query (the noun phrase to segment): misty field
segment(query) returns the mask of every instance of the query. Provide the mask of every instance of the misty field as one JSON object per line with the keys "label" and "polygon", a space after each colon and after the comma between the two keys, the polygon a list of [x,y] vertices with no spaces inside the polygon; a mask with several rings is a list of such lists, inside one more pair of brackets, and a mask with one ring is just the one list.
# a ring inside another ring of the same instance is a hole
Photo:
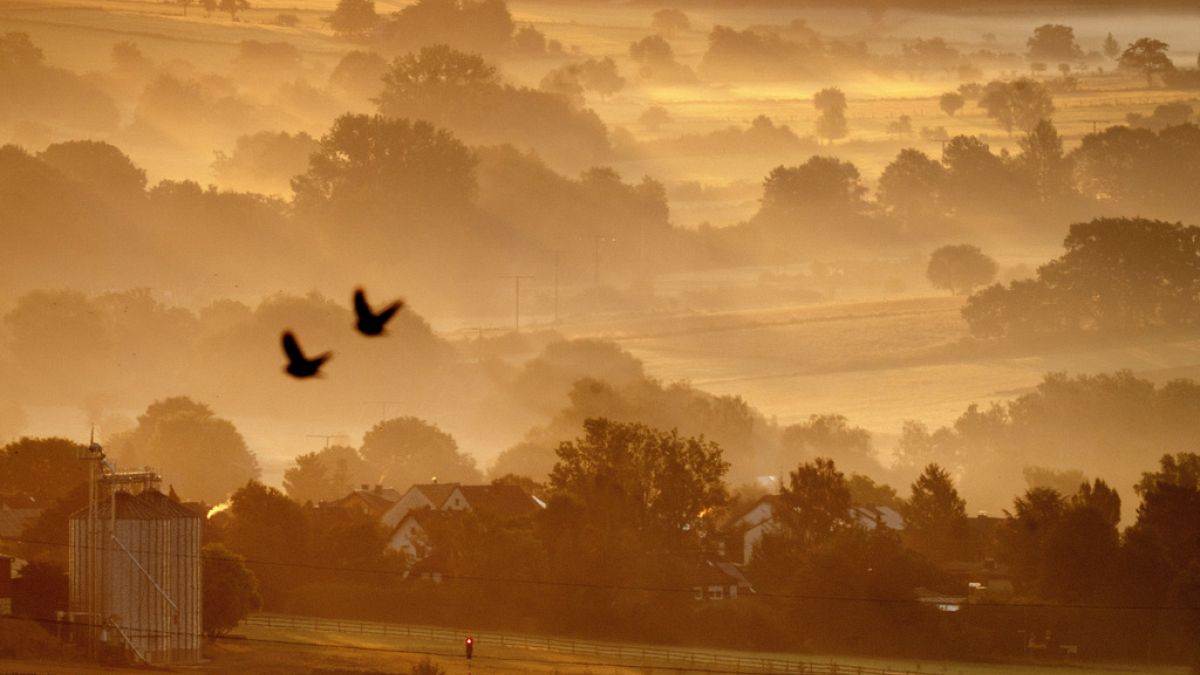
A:
{"label": "misty field", "polygon": [[[648,174],[673,186],[693,183],[725,189],[726,196],[697,202],[681,195],[672,201],[673,219],[678,225],[728,225],[755,213],[760,179],[778,164],[802,161],[809,153],[830,153],[856,163],[869,186],[901,148],[916,147],[936,157],[941,144],[917,133],[925,129],[949,135],[972,134],[998,149],[1016,150],[1016,138],[1000,129],[974,104],[950,118],[938,109],[938,95],[958,86],[960,80],[935,73],[919,77],[839,78],[837,82],[679,84],[634,81],[638,65],[629,57],[629,44],[648,34],[649,11],[623,12],[602,4],[515,2],[509,5],[517,25],[530,25],[563,42],[569,53],[612,58],[630,82],[620,93],[587,102],[613,129],[650,144],[697,137],[730,127],[744,127],[761,114],[803,136],[810,134],[818,114],[810,102],[814,91],[834,83],[847,93],[850,137],[824,148],[814,147],[790,155],[785,151],[746,153],[694,147],[684,152],[621,152],[609,163],[629,179]],[[299,79],[317,84],[325,79],[345,48],[330,40],[324,18],[335,4],[332,0],[254,2],[236,23],[218,13],[208,17],[196,7],[186,17],[173,5],[131,0],[48,0],[39,4],[0,3],[0,29],[25,31],[46,46],[48,59],[86,73],[117,41],[132,40],[153,60],[202,64],[219,72],[228,69],[241,40],[286,41],[297,46],[307,61]],[[1040,6],[1035,13],[1008,11],[985,17],[960,17],[893,10],[876,26],[860,10],[694,9],[692,28],[672,38],[680,62],[694,67],[704,52],[709,27],[783,23],[802,15],[810,26],[847,40],[862,41],[879,51],[894,50],[910,39],[952,34],[955,47],[1019,50],[1031,28],[1051,18],[1072,24],[1083,46],[1092,49],[1108,31],[1147,31],[1185,48],[1174,55],[1181,61],[1195,60],[1186,47],[1195,20],[1186,15],[1074,10],[1048,11]],[[1104,75],[1080,71],[1087,79],[1081,91],[1056,93],[1055,124],[1068,144],[1106,125],[1122,123],[1128,113],[1147,114],[1162,103],[1197,101],[1187,92],[1140,89],[1137,79],[1108,69]],[[179,148],[170,152],[127,133],[113,139],[155,178],[187,178],[211,181],[212,144],[227,145],[229,139],[172,138],[169,128],[160,131]],[[552,63],[542,59],[516,58],[502,64],[502,73],[513,82],[535,87]],[[278,124],[287,130],[321,134],[332,117],[298,109],[294,118]],[[645,109],[659,104],[670,107],[673,119],[659,129],[647,130],[637,122]],[[888,126],[903,115],[910,118],[911,132],[899,135]],[[280,13],[297,18],[294,26],[276,25]],[[268,89],[246,93],[263,101],[271,99]],[[380,3],[380,11],[389,11],[411,3]],[[1028,73],[1012,68],[999,74],[1017,77]]]}

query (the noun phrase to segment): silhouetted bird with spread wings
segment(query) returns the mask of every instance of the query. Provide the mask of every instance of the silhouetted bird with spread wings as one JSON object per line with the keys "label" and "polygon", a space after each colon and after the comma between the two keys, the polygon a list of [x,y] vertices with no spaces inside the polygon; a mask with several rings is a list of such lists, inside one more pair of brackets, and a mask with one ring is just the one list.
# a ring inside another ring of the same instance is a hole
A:
{"label": "silhouetted bird with spread wings", "polygon": [[285,331],[282,336],[282,346],[288,358],[288,363],[284,371],[296,378],[306,378],[316,376],[321,366],[332,357],[332,352],[326,352],[311,359],[306,357],[300,347],[293,333],[289,331]]}
{"label": "silhouetted bird with spread wings", "polygon": [[403,301],[395,301],[376,314],[366,300],[365,294],[362,288],[357,288],[354,294],[354,307],[357,318],[356,328],[365,336],[377,336],[382,335],[386,324],[403,306]]}

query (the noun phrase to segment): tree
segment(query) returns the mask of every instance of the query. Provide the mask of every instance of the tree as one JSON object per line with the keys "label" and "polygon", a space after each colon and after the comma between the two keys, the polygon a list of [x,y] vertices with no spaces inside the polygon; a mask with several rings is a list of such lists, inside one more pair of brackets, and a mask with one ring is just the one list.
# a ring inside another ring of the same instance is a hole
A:
{"label": "tree", "polygon": [[939,217],[943,214],[944,209],[942,204],[947,172],[944,166],[921,151],[909,148],[904,150],[886,167],[880,176],[877,193],[878,202],[890,212],[911,223]]}
{"label": "tree", "polygon": [[56,621],[57,612],[68,610],[68,599],[69,583],[67,573],[56,564],[44,561],[30,561],[22,567],[12,586],[13,613],[18,616],[28,617],[45,621]]}
{"label": "tree", "polygon": [[1018,141],[1020,152],[1017,161],[1024,173],[1032,182],[1040,200],[1046,202],[1062,197],[1071,190],[1072,170],[1071,162],[1064,154],[1062,140],[1054,125],[1048,120],[1042,119],[1023,137]]}
{"label": "tree", "polygon": [[256,457],[247,447],[243,437],[230,421],[216,416],[210,407],[185,397],[173,397],[153,402],[138,419],[138,427],[112,440],[113,452],[125,465],[149,464],[161,470],[164,478],[190,499],[219,502],[248,480],[257,478],[260,472]]}
{"label": "tree", "polygon": [[852,502],[850,490],[843,473],[838,470],[832,459],[818,457],[811,462],[803,463],[789,473],[788,482],[779,495],[786,508],[776,515],[784,529],[784,536],[803,546],[810,546],[840,529],[848,526]]}
{"label": "tree", "polygon": [[1033,34],[1027,42],[1028,50],[1028,58],[1032,61],[1056,61],[1061,62],[1074,61],[1082,58],[1083,53],[1076,40],[1073,28],[1064,25],[1052,24],[1045,24],[1035,29]]}
{"label": "tree", "polygon": [[863,186],[859,172],[853,164],[831,157],[813,156],[802,165],[791,167],[780,166],[773,169],[764,182],[762,205],[763,212],[793,217],[806,213],[828,213],[851,214],[862,212],[866,206],[864,199],[867,189]]}
{"label": "tree", "polygon": [[319,151],[311,156],[307,171],[292,180],[297,210],[368,212],[395,220],[398,207],[409,211],[414,201],[428,206],[461,204],[475,192],[475,156],[464,144],[448,132],[425,122],[364,115],[343,115],[336,120],[329,133],[321,138]]}
{"label": "tree", "polygon": [[183,9],[184,14],[185,18],[188,14],[188,9],[193,3],[194,5],[195,0],[175,0],[176,4],[180,5]]}
{"label": "tree", "polygon": [[911,538],[915,549],[935,560],[962,560],[967,552],[968,542],[967,519],[964,500],[960,497],[949,474],[937,464],[929,464],[912,485],[912,493],[903,510],[905,521],[905,534]]}
{"label": "tree", "polygon": [[866,429],[851,426],[844,415],[813,415],[805,422],[784,428],[781,437],[781,445],[786,455],[783,461],[794,461],[817,457],[828,457],[849,470],[868,471],[880,469],[871,440],[871,435]]}
{"label": "tree", "polygon": [[310,532],[305,514],[301,506],[273,487],[268,487],[256,481],[250,481],[230,497],[229,520],[225,530],[224,543],[231,551],[244,557],[258,581],[265,604],[270,607],[278,606],[290,590],[306,580],[307,570],[294,566],[295,561],[308,559],[311,549]]}
{"label": "tree", "polygon": [[44,52],[34,44],[28,33],[20,32],[8,32],[0,36],[0,72],[18,73],[22,71],[39,68],[44,65]]}
{"label": "tree", "polygon": [[251,613],[260,609],[262,604],[258,581],[253,572],[246,566],[244,557],[233,552],[220,543],[211,543],[204,546],[201,553],[203,561],[202,570],[202,630],[207,637],[218,637],[226,635]]}
{"label": "tree", "polygon": [[963,244],[945,246],[933,251],[925,275],[935,287],[949,290],[952,294],[969,293],[975,287],[989,284],[993,281],[998,270],[995,260],[986,255],[976,246]]}
{"label": "tree", "polygon": [[78,486],[86,484],[88,473],[87,463],[79,459],[85,451],[84,446],[62,438],[22,438],[0,449],[0,493],[31,495],[48,501],[62,498]]}
{"label": "tree", "polygon": [[228,12],[233,21],[237,21],[237,14],[242,11],[250,8],[249,0],[219,0],[218,7],[221,11]]}
{"label": "tree", "polygon": [[383,77],[384,88],[377,100],[381,114],[395,116],[414,107],[434,113],[437,107],[453,103],[471,94],[481,94],[498,87],[500,83],[498,72],[479,55],[455,50],[446,45],[434,45],[395,59]]}
{"label": "tree", "polygon": [[401,417],[380,422],[365,434],[361,450],[362,458],[377,471],[383,483],[405,486],[417,483],[440,482],[478,483],[482,478],[473,458],[460,452],[454,438],[434,425],[414,417]]}
{"label": "tree", "polygon": [[946,92],[941,95],[939,99],[939,106],[942,111],[950,117],[954,117],[956,113],[964,107],[965,103],[965,99],[962,94],[955,92]]}
{"label": "tree", "polygon": [[359,37],[369,34],[375,27],[380,19],[375,9],[374,0],[339,0],[334,12],[325,18],[334,32],[339,35],[346,37]]}
{"label": "tree", "polygon": [[288,496],[300,503],[328,501],[345,496],[356,486],[377,477],[355,448],[335,445],[316,452],[296,456],[295,464],[284,472],[283,485]]}
{"label": "tree", "polygon": [[1174,70],[1174,65],[1166,53],[1170,45],[1162,41],[1150,38],[1139,38],[1122,52],[1117,60],[1120,68],[1141,72],[1145,75],[1147,82],[1147,87],[1151,87],[1153,83],[1153,76],[1157,74],[1161,75]]}
{"label": "tree", "polygon": [[625,84],[625,79],[619,75],[615,61],[609,56],[602,59],[589,58],[579,65],[579,72],[584,88],[595,92],[604,98],[621,90]]}
{"label": "tree", "polygon": [[1025,131],[1033,129],[1039,121],[1049,118],[1054,112],[1053,100],[1046,86],[1039,82],[1026,78],[1021,78],[1010,82],[994,81],[987,85],[979,101],[979,105],[986,110],[987,114],[1011,135],[1014,128]]}
{"label": "tree", "polygon": [[651,28],[660,34],[668,37],[672,37],[677,33],[689,30],[691,26],[689,18],[683,11],[673,8],[665,8],[653,12],[651,23]]}
{"label": "tree", "polygon": [[388,63],[382,56],[370,51],[355,50],[347,53],[334,68],[329,77],[329,83],[342,91],[364,99],[372,98],[379,94],[383,86],[382,79],[388,68]]}
{"label": "tree", "polygon": [[65,175],[91,189],[104,199],[127,200],[144,196],[146,181],[146,172],[137,166],[119,149],[105,142],[85,140],[81,141],[70,141],[52,144],[38,154],[38,158],[57,169]]}
{"label": "tree", "polygon": [[200,0],[201,7],[205,10],[206,16],[211,15],[211,13],[217,10],[218,6],[218,0]]}
{"label": "tree", "polygon": [[1119,43],[1110,31],[1106,36],[1103,42],[1102,49],[1104,55],[1111,59],[1117,59],[1121,53],[1121,49]]}
{"label": "tree", "polygon": [[652,545],[678,551],[715,527],[715,513],[729,501],[723,478],[729,467],[722,457],[721,447],[700,437],[684,438],[676,432],[657,431],[641,424],[620,423],[601,418],[591,418],[584,422],[585,436],[561,444],[557,450],[558,460],[550,476],[550,484],[557,494],[571,496],[579,501],[591,519],[630,527]]}
{"label": "tree", "polygon": [[847,133],[847,124],[845,116],[847,105],[846,97],[840,89],[834,88],[826,88],[816,93],[813,98],[813,105],[820,113],[815,123],[815,130],[818,137],[827,139],[830,144],[835,140],[845,137]]}

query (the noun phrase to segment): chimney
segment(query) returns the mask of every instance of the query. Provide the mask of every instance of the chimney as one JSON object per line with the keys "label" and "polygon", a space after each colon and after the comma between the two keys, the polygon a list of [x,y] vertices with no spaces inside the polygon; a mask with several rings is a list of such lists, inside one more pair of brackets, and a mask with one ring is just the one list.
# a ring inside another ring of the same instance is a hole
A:
{"label": "chimney", "polygon": [[379,495],[383,492],[382,491],[383,488],[381,484],[376,484],[374,490],[375,494]]}

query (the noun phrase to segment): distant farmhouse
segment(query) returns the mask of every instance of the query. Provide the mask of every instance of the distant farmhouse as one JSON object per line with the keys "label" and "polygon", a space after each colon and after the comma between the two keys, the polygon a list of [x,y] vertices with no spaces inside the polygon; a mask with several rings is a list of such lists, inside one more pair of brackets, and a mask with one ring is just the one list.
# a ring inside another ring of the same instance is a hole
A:
{"label": "distant farmhouse", "polygon": [[502,484],[483,485],[435,484],[413,485],[382,517],[384,524],[393,527],[388,545],[392,549],[405,552],[412,560],[419,560],[427,555],[419,544],[432,513],[450,511],[473,511],[501,521],[508,521],[528,517],[546,506],[519,486]]}
{"label": "distant farmhouse", "polygon": [[[755,548],[765,535],[778,527],[777,515],[787,507],[779,495],[765,495],[759,499],[731,513],[722,528],[726,535],[726,555],[736,564],[745,565],[751,561]],[[852,507],[847,515],[850,520],[869,530],[882,527],[897,531],[904,530],[904,521],[902,515],[892,508],[885,506],[857,505]]]}

